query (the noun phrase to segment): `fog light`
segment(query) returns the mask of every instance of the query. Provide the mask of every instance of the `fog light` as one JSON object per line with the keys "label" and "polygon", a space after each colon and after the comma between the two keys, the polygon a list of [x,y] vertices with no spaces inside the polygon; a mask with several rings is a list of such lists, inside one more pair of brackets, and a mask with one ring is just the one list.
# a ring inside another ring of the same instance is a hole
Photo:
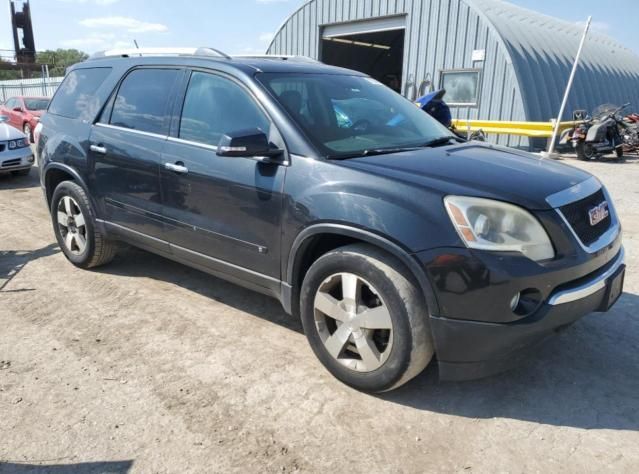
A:
{"label": "fog light", "polygon": [[521,293],[517,293],[512,299],[510,305],[512,311],[514,312],[517,308],[519,304],[521,296]]}
{"label": "fog light", "polygon": [[531,289],[526,289],[517,294],[511,301],[511,310],[517,315],[521,317],[529,316],[538,310],[542,303],[542,294],[538,289],[530,288]]}

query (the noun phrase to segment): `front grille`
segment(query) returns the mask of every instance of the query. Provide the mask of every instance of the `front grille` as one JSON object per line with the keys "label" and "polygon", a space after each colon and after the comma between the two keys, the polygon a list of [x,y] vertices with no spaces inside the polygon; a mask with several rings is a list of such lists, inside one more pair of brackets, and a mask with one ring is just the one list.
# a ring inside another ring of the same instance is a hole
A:
{"label": "front grille", "polygon": [[14,159],[5,161],[2,163],[2,168],[9,167],[17,166],[21,164],[21,160],[19,157],[18,159]]}
{"label": "front grille", "polygon": [[594,226],[590,224],[589,211],[604,202],[606,198],[602,188],[599,191],[583,199],[564,206],[559,209],[562,214],[584,245],[588,246],[595,242],[610,228],[612,223],[611,208],[611,203],[609,203],[609,216]]}

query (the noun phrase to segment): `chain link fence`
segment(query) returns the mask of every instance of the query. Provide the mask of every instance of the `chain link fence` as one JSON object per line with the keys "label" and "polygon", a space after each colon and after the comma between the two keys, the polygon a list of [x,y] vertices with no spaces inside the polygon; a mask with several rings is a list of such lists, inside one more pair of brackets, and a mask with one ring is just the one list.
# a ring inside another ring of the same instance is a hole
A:
{"label": "chain link fence", "polygon": [[52,77],[50,78],[42,78],[0,81],[0,102],[4,102],[10,98],[16,96],[33,96],[52,97],[64,78],[62,77]]}

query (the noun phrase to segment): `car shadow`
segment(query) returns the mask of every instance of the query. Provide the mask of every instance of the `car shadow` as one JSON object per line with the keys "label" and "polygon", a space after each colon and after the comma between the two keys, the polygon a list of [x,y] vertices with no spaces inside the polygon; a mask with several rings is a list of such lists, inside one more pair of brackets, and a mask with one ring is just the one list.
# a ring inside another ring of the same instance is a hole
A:
{"label": "car shadow", "polygon": [[0,462],[0,474],[61,474],[125,474],[129,472],[134,462],[127,459],[127,461],[99,462],[92,462],[69,464],[35,464],[12,462]]}
{"label": "car shadow", "polygon": [[114,262],[106,266],[97,268],[94,271],[116,275],[151,278],[170,283],[195,292],[206,297],[241,311],[252,314],[296,332],[303,333],[301,322],[284,312],[281,305],[277,300],[220,279],[198,270],[136,248],[125,246],[118,254]]}
{"label": "car shadow", "polygon": [[639,431],[639,328],[639,295],[624,293],[616,305],[607,313],[592,313],[542,344],[534,358],[518,368],[502,374],[477,381],[459,382],[438,382],[435,364],[407,385],[381,396],[384,400],[422,410],[476,419],[508,418],[544,424],[590,429],[606,429]]}
{"label": "car shadow", "polygon": [[[12,279],[16,277],[23,268],[30,262],[43,257],[48,257],[61,251],[57,244],[52,244],[34,251],[5,250],[0,250],[0,292],[9,292],[5,288]],[[13,291],[32,291],[29,289],[21,289]]]}
{"label": "car shadow", "polygon": [[[625,430],[639,430],[639,351],[639,296],[625,293],[610,313],[590,315],[540,346],[538,354],[523,366],[509,372],[482,380],[456,383],[439,381],[435,362],[414,380],[397,390],[376,397],[415,409],[476,419],[507,418],[560,426]],[[97,270],[109,274],[152,278],[174,284],[299,333],[303,333],[300,321],[287,315],[276,300],[259,294],[158,256],[132,248],[126,248],[112,264]]]}
{"label": "car shadow", "polygon": [[25,189],[38,187],[40,184],[38,170],[36,167],[32,167],[28,176],[16,176],[9,173],[0,173],[0,190]]}

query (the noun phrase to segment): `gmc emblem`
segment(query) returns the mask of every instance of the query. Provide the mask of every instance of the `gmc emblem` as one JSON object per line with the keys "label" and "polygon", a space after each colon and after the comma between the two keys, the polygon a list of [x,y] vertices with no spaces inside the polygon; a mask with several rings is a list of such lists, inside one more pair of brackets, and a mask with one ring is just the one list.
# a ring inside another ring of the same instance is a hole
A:
{"label": "gmc emblem", "polygon": [[607,201],[605,201],[593,208],[588,211],[590,224],[591,226],[595,226],[604,220],[609,216],[609,212],[608,205]]}

